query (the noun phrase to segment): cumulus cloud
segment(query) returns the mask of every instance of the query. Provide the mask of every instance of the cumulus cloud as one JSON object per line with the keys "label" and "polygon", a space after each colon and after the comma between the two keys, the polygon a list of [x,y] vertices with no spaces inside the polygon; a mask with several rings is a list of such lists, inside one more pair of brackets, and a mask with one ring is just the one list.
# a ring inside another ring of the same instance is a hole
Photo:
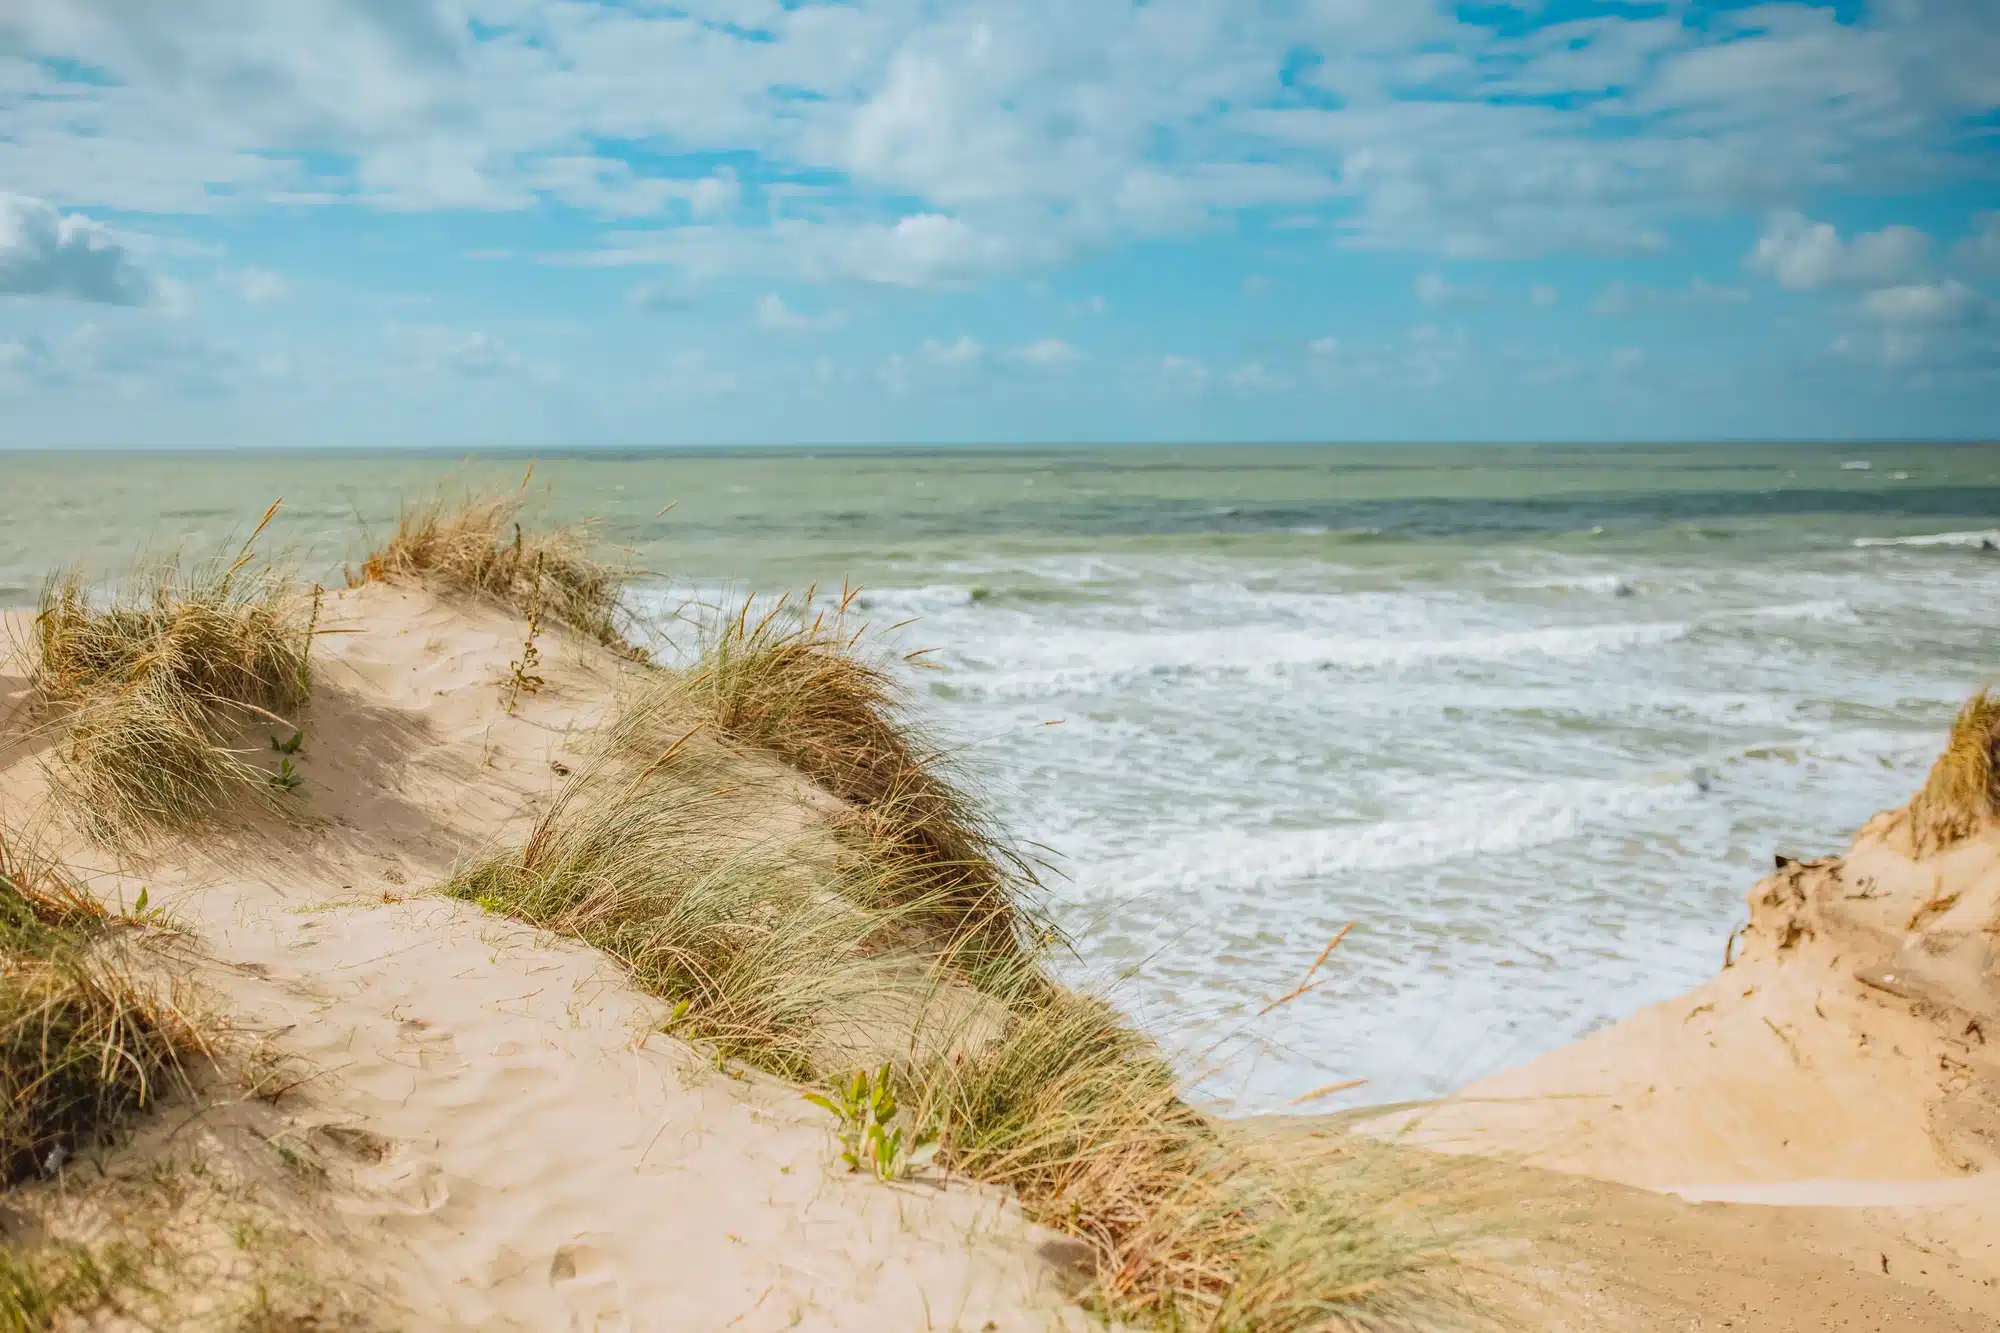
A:
{"label": "cumulus cloud", "polygon": [[507,378],[546,383],[558,378],[552,367],[527,359],[499,336],[484,330],[467,330],[435,325],[392,326],[391,337],[412,354],[407,364],[399,368],[401,373],[428,376],[453,376],[481,380]]}
{"label": "cumulus cloud", "polygon": [[794,310],[778,294],[766,294],[757,304],[755,312],[758,324],[767,329],[794,334],[814,334],[839,328],[845,323],[845,316],[841,312],[833,311],[815,315]]}
{"label": "cumulus cloud", "polygon": [[627,293],[626,300],[635,308],[652,313],[663,314],[678,313],[693,309],[699,303],[680,283],[657,281],[646,281],[635,284]]}
{"label": "cumulus cloud", "polygon": [[1013,349],[1010,354],[1013,359],[1028,365],[1043,368],[1053,368],[1069,365],[1083,359],[1084,353],[1073,345],[1059,338],[1045,338]]}
{"label": "cumulus cloud", "polygon": [[937,365],[961,367],[971,367],[979,365],[984,360],[985,350],[981,343],[967,335],[962,335],[949,343],[926,339],[920,350],[925,359]]}
{"label": "cumulus cloud", "polygon": [[1426,272],[1417,277],[1414,284],[1415,295],[1423,304],[1433,306],[1472,306],[1484,304],[1490,295],[1483,286],[1453,284],[1435,272]]}
{"label": "cumulus cloud", "polygon": [[1972,230],[1955,245],[1952,252],[1954,261],[1982,272],[2000,273],[2000,211],[1985,211],[1974,216]]}
{"label": "cumulus cloud", "polygon": [[1989,313],[1992,304],[1970,287],[1954,279],[1934,283],[1901,285],[1872,291],[1863,298],[1863,310],[1884,324],[1906,326],[1960,327],[1979,322]]}
{"label": "cumulus cloud", "polygon": [[1238,392],[1249,393],[1278,390],[1289,387],[1290,381],[1287,377],[1271,371],[1260,362],[1245,362],[1231,371],[1227,377],[1230,387]]}
{"label": "cumulus cloud", "polygon": [[232,275],[233,283],[242,299],[252,304],[267,304],[283,300],[291,294],[291,286],[280,274],[264,269],[250,268],[239,271]]}
{"label": "cumulus cloud", "polygon": [[1625,315],[1648,309],[1734,304],[1748,301],[1748,293],[1740,288],[1712,283],[1697,276],[1684,288],[1659,288],[1630,284],[1617,280],[1610,281],[1592,304],[1591,313],[1602,316]]}
{"label": "cumulus cloud", "polygon": [[1744,262],[1748,268],[1765,273],[1787,289],[1803,291],[1838,286],[1866,286],[1896,283],[1921,269],[1930,248],[1930,237],[1914,227],[1895,225],[1842,240],[1833,224],[1814,222],[1797,212],[1781,212],[1769,218],[1764,232]]}
{"label": "cumulus cloud", "polygon": [[110,305],[132,306],[150,304],[162,298],[162,285],[132,259],[126,248],[115,241],[104,227],[78,213],[64,214],[43,200],[0,192],[0,293],[29,296],[49,296]]}

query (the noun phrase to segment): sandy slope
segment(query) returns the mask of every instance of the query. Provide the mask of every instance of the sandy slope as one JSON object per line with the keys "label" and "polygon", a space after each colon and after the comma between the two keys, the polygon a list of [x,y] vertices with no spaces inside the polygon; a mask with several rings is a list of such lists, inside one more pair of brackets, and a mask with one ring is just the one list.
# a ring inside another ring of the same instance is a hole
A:
{"label": "sandy slope", "polygon": [[[320,1146],[346,1270],[367,1275],[394,1325],[412,1329],[1037,1329],[1081,1323],[1057,1287],[1062,1242],[1027,1225],[1005,1199],[975,1186],[878,1185],[830,1168],[826,1118],[776,1082],[722,1072],[658,1031],[659,1013],[593,952],[422,891],[446,875],[455,857],[520,832],[613,697],[617,666],[605,653],[544,641],[546,687],[506,714],[498,692],[522,629],[501,613],[441,605],[425,594],[371,586],[329,600],[319,690],[306,726],[302,823],[271,821],[124,867],[81,843],[65,849],[104,895],[132,900],[141,884],[196,932],[203,975],[238,1028],[260,1032],[317,1076],[286,1100],[297,1137]],[[742,760],[746,823],[780,831],[815,799],[792,779]],[[40,780],[31,745],[4,755],[0,796],[10,814],[32,807]]]}
{"label": "sandy slope", "polygon": [[1551,1172],[1522,1180],[1523,1215],[1544,1218],[1549,1230],[1526,1263],[1548,1273],[1553,1291],[1524,1304],[1552,1327],[1695,1328],[1730,1319],[1750,1329],[1947,1329],[2000,1327],[2000,828],[1925,859],[1914,858],[1904,811],[1871,820],[1845,856],[1783,865],[1750,891],[1751,920],[1714,981],[1535,1061],[1476,1082],[1445,1104],[1372,1117],[1369,1128],[1441,1151],[1499,1157]]}

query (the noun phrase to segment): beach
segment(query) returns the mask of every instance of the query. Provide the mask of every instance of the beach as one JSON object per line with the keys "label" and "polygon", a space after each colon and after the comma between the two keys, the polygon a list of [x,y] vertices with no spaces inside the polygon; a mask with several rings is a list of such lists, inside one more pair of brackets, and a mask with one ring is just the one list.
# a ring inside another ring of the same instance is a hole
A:
{"label": "beach", "polygon": [[[1165,1049],[1191,1104],[1225,1112],[1227,1150],[1336,1165],[1368,1226],[1467,1224],[1447,1252],[1457,1301],[1420,1309],[1415,1328],[1503,1318],[1540,1328],[1986,1328],[2000,1313],[1994,1028],[2000,833],[1980,807],[1941,834],[1932,769],[1991,644],[1990,552],[1874,515],[1777,555],[1760,523],[1744,528],[1759,556],[1716,567],[1624,550],[1617,583],[1521,591],[1527,576],[1606,577],[1554,546],[1477,542],[1478,590],[1410,572],[1443,559],[1431,545],[1388,567],[1254,552],[1256,575],[1197,585],[1121,552],[1040,621],[1009,605],[1046,553],[918,585],[959,635],[933,672],[887,664],[1022,845],[1048,836],[1036,813],[1075,799],[1061,861],[1032,895],[1076,947],[1047,955],[1053,976],[1103,993]],[[352,588],[328,571],[310,594],[313,670],[290,801],[137,850],[81,832],[50,778],[64,740],[35,714],[31,613],[11,612],[5,811],[108,903],[143,901],[187,932],[172,969],[208,992],[227,1026],[300,1063],[298,1088],[201,1121],[219,1162],[257,1143],[302,1144],[310,1172],[244,1177],[241,1194],[313,1242],[319,1307],[404,1327],[1081,1327],[1098,1316],[1076,1239],[1033,1193],[973,1180],[874,1181],[832,1163],[823,1116],[767,1064],[822,1056],[736,1057],[682,1022],[623,944],[464,878],[596,791],[634,793],[661,773],[728,806],[727,823],[814,875],[820,834],[869,806],[775,734],[749,745],[677,694],[642,764],[604,789],[593,758],[645,672],[712,672],[715,630],[692,633],[702,595],[635,626],[661,666],[551,619],[560,603],[486,601],[364,566],[351,548]],[[1445,795],[1286,831],[1320,800],[1372,790],[1313,777],[1303,731],[1239,771],[1209,754],[1203,800],[1151,748],[1178,734],[1203,755],[1202,717],[1226,706],[1251,751],[1262,699],[1284,689],[1286,715],[1316,716],[1374,756],[1410,744],[1392,702],[1466,730],[1421,768]],[[1391,636],[1387,627],[1479,606],[1482,634]],[[859,591],[849,609],[879,628],[913,592]],[[1513,791],[1542,769],[1512,820],[1467,790]],[[1811,589],[1841,606],[1787,619],[1768,610]],[[1228,593],[1236,620],[1196,632],[1198,602]],[[1309,770],[1253,807],[1256,773]],[[1057,728],[1027,724],[1047,703],[1082,702]],[[641,607],[672,585],[639,581],[624,594]],[[1658,793],[1626,805],[1584,782]],[[76,1234],[117,1234],[108,1212]]]}

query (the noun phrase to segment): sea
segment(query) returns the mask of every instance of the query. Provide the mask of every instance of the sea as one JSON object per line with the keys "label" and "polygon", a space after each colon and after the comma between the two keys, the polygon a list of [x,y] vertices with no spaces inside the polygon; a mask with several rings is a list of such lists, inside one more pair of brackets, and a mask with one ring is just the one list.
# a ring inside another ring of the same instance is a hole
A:
{"label": "sea", "polygon": [[1678,446],[1266,446],[917,449],[606,450],[475,459],[419,450],[0,453],[0,604],[29,606],[49,569],[74,562],[108,578],[143,554],[208,551],[245,534],[272,499],[284,500],[265,542],[313,578],[335,582],[407,501],[444,487],[523,483],[554,519],[594,519],[597,536],[643,571],[629,595],[671,637],[744,598],[850,589],[882,652],[930,651],[906,670],[913,703],[1045,870],[1047,909],[1072,942],[1060,965],[1079,983],[1101,986],[1179,1060],[1204,1099],[1233,1113],[1317,1111],[1427,1097],[1547,1051],[1712,976],[1772,855],[1827,854],[1919,785],[1959,704],[2000,670],[2000,445],[1707,444]]}

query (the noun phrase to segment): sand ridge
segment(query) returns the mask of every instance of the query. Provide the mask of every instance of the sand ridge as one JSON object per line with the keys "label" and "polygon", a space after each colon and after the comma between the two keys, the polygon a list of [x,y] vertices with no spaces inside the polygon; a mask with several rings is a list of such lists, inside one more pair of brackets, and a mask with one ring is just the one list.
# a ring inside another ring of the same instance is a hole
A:
{"label": "sand ridge", "polygon": [[[413,1329],[1042,1329],[1083,1324],[1064,1292],[1066,1243],[1025,1221],[1004,1195],[965,1182],[877,1184],[831,1166],[826,1117],[782,1082],[716,1065],[660,1031],[663,1014],[596,952],[427,892],[459,859],[521,832],[578,757],[583,734],[613,706],[622,665],[596,646],[544,635],[543,687],[504,711],[500,689],[521,649],[522,625],[498,609],[442,603],[422,591],[372,584],[329,596],[304,750],[301,820],[253,820],[194,846],[123,859],[78,841],[62,849],[102,895],[131,901],[141,884],[198,939],[194,968],[237,1030],[261,1034],[310,1075],[288,1102],[298,1135],[323,1147],[326,1202],[343,1216],[344,1268],[369,1275],[392,1326]],[[743,758],[744,819],[781,837],[825,800],[786,775]],[[40,783],[32,745],[17,747],[0,782],[9,810],[33,804]]]}

